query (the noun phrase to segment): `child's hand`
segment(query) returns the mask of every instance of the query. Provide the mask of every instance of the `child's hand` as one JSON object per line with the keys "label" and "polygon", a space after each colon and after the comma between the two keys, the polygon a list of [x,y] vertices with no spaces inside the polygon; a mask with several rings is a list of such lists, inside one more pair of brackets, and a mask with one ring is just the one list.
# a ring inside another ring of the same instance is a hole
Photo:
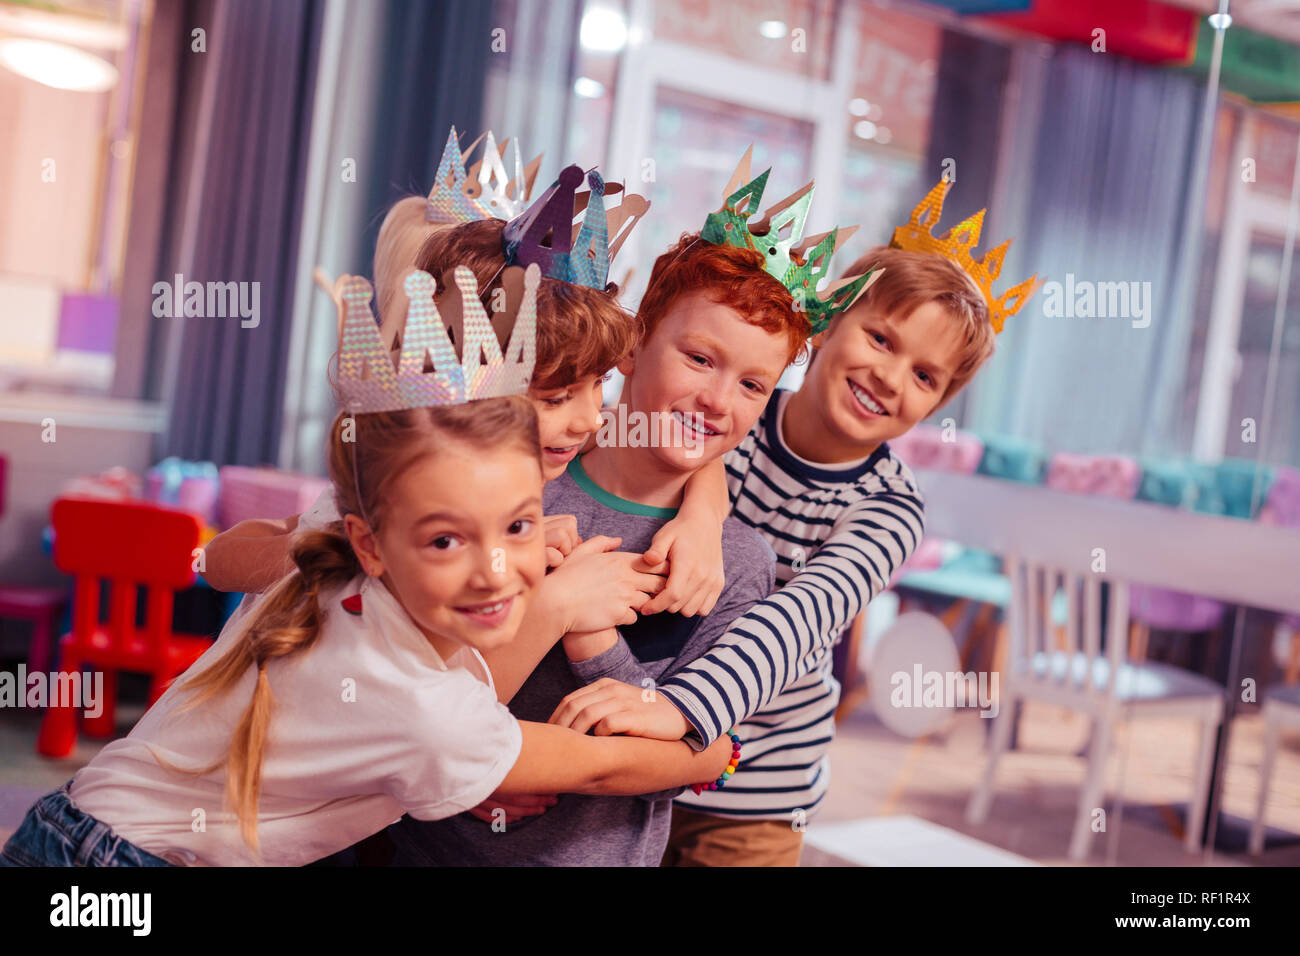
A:
{"label": "child's hand", "polygon": [[610,678],[603,678],[568,694],[547,722],[573,729],[584,734],[591,730],[598,736],[625,734],[670,741],[680,739],[691,730],[690,724],[678,709],[665,697],[654,692],[653,688],[641,688]]}
{"label": "child's hand", "polygon": [[548,568],[558,567],[580,542],[577,530],[576,517],[572,515],[544,515],[544,527],[547,563]]}
{"label": "child's hand", "polygon": [[614,551],[621,543],[621,539],[595,535],[573,549],[562,565],[546,578],[542,586],[545,598],[558,603],[562,633],[574,631],[593,632],[616,626],[635,623],[637,611],[664,586],[665,580],[661,575],[651,573],[645,568],[640,555]]}
{"label": "child's hand", "polygon": [[651,567],[667,560],[669,568],[667,586],[640,610],[642,614],[651,614],[666,610],[687,616],[706,615],[711,612],[723,589],[725,581],[720,528],[715,520],[697,520],[683,512],[660,529],[642,558]]}
{"label": "child's hand", "polygon": [[525,795],[514,794],[503,798],[494,793],[476,807],[471,808],[468,812],[479,819],[489,823],[497,822],[500,817],[494,815],[495,811],[502,810],[505,814],[504,823],[516,822],[528,816],[539,815],[558,802],[558,796],[553,794]]}

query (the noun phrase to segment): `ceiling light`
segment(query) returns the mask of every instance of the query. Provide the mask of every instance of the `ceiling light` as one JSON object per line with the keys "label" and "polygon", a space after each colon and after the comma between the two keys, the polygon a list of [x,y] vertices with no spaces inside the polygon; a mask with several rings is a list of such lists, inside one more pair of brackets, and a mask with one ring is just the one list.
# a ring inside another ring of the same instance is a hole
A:
{"label": "ceiling light", "polygon": [[62,42],[85,48],[119,51],[127,48],[128,30],[123,24],[62,13],[56,14],[38,10],[0,6],[0,34]]}
{"label": "ceiling light", "polygon": [[591,77],[581,76],[574,81],[573,90],[576,95],[582,98],[591,99],[599,98],[605,94],[605,86]]}
{"label": "ceiling light", "polygon": [[788,33],[788,29],[786,23],[780,20],[767,20],[760,23],[759,28],[759,32],[763,37],[771,39],[779,39],[785,37]]}
{"label": "ceiling light", "polygon": [[89,92],[105,92],[118,83],[119,71],[109,62],[97,56],[62,43],[30,39],[0,38],[0,64],[15,73],[56,89]]}
{"label": "ceiling light", "polygon": [[606,7],[591,7],[583,16],[580,28],[580,44],[585,49],[596,52],[612,53],[620,51],[628,42],[628,29],[626,20],[620,12]]}

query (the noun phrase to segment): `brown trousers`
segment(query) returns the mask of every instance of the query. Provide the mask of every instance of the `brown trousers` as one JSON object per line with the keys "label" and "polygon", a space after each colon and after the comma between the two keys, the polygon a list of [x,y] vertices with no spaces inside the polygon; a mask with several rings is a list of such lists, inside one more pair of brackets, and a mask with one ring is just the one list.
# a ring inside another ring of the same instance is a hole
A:
{"label": "brown trousers", "polygon": [[747,820],[706,815],[674,806],[672,813],[670,839],[661,866],[798,866],[803,834],[788,822],[777,820]]}

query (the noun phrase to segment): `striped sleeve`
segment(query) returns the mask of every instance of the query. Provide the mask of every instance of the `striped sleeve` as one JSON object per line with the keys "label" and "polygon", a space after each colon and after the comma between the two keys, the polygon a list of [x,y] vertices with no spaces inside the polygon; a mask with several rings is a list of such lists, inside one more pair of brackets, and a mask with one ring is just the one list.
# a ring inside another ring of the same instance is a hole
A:
{"label": "striped sleeve", "polygon": [[658,689],[685,714],[697,731],[686,738],[693,746],[706,747],[725,731],[765,708],[782,690],[823,662],[837,639],[872,598],[885,589],[894,572],[916,548],[924,531],[923,503],[918,496],[897,491],[868,495],[842,511],[829,535],[787,584],[736,620],[707,654],[663,682]]}

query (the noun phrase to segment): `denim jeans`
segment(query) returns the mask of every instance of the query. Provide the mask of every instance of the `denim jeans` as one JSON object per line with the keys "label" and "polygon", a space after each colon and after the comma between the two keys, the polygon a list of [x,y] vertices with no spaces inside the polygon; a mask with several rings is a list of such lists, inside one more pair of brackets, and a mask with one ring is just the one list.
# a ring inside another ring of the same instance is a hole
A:
{"label": "denim jeans", "polygon": [[51,867],[74,866],[115,867],[136,866],[171,866],[168,862],[143,850],[115,834],[108,825],[74,807],[69,798],[70,781],[61,788],[40,798],[29,810],[25,818],[0,852],[0,866],[28,866]]}

